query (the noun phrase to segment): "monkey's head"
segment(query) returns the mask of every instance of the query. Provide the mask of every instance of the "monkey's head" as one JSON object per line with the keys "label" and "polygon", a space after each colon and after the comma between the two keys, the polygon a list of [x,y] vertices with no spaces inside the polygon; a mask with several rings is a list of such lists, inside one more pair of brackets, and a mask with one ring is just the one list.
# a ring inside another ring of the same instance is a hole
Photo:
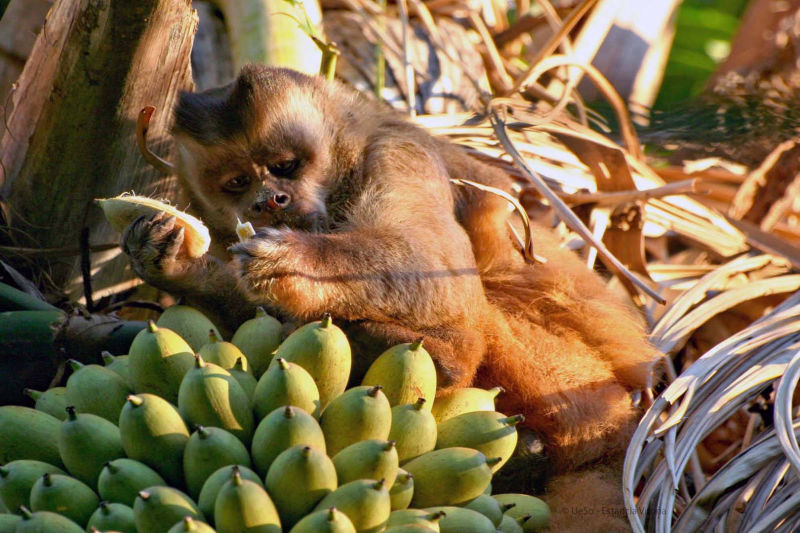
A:
{"label": "monkey's head", "polygon": [[243,221],[250,221],[255,228],[285,226],[317,232],[328,224],[326,197],[343,168],[340,139],[342,104],[335,85],[294,71],[253,65],[244,67],[237,79],[227,86],[202,92],[181,94],[175,113],[174,133],[178,148],[178,174],[192,208],[222,240],[233,240],[237,217]]}

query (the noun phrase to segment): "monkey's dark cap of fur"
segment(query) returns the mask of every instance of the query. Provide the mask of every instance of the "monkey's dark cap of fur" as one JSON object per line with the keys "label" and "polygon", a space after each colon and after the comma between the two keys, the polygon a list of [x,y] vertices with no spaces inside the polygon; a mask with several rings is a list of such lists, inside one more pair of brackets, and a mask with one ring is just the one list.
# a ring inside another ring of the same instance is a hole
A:
{"label": "monkey's dark cap of fur", "polygon": [[237,79],[228,85],[201,92],[181,92],[175,111],[174,134],[185,134],[204,144],[212,144],[221,137],[229,138],[252,123],[256,118],[258,110],[254,106],[255,102],[262,102],[278,98],[286,91],[301,87],[313,85],[314,81],[312,77],[290,69],[268,67],[261,65],[250,64],[243,67]]}

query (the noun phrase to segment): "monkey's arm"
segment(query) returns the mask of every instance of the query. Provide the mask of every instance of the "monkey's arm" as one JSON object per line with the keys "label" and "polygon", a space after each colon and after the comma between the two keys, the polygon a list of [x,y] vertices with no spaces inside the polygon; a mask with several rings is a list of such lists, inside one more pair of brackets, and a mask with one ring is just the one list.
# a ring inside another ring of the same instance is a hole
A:
{"label": "monkey's arm", "polygon": [[390,228],[361,227],[333,234],[319,234],[288,230],[268,229],[245,242],[235,245],[232,249],[242,276],[242,282],[255,301],[271,302],[298,318],[306,320],[315,319],[326,311],[347,320],[402,321],[412,326],[423,327],[453,318],[465,312],[462,303],[479,278],[475,266],[466,260],[459,264],[430,255],[432,242],[417,241],[407,233],[403,234]]}
{"label": "monkey's arm", "polygon": [[327,311],[349,320],[401,321],[413,327],[428,326],[465,316],[472,301],[483,293],[468,236],[455,220],[449,182],[441,160],[419,142],[398,142],[396,138],[389,142],[376,141],[367,153],[364,169],[366,187],[358,198],[352,198],[347,223],[334,233],[325,234],[270,228],[254,238],[231,248],[240,268],[244,285],[255,297],[275,302],[297,318],[312,319]]}

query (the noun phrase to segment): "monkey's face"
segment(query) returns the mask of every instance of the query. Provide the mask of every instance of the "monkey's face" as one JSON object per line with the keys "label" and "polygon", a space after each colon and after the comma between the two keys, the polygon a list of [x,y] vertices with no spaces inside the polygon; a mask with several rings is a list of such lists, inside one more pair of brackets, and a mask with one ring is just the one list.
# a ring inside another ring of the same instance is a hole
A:
{"label": "monkey's face", "polygon": [[288,71],[253,67],[245,68],[236,82],[229,86],[201,93],[183,94],[176,110],[175,132],[179,150],[178,169],[193,210],[216,232],[232,239],[237,219],[251,222],[254,227],[288,227],[318,232],[327,226],[326,195],[334,173],[331,154],[334,132],[324,114],[325,102],[316,80]]}

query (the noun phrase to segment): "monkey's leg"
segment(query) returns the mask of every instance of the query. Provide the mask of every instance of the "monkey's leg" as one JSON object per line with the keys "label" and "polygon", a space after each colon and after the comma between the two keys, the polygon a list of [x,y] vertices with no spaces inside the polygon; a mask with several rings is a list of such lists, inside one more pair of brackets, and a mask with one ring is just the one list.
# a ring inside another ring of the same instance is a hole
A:
{"label": "monkey's leg", "polygon": [[[574,253],[560,246],[553,233],[543,228],[535,228],[534,238],[537,252],[547,257],[548,263],[522,267],[514,272],[513,281],[517,295],[523,295],[526,302],[535,302],[536,312],[541,319],[540,323],[550,331],[563,336],[577,336],[602,359],[610,364],[618,381],[629,389],[643,388],[650,378],[654,363],[661,356],[648,341],[642,318],[636,316],[632,307],[624,305],[619,297],[607,289],[603,280],[595,273],[587,268]],[[509,275],[487,285],[487,291],[496,294],[503,292],[510,282]]]}
{"label": "monkey's leg", "polygon": [[487,330],[487,355],[478,373],[477,384],[486,388],[500,385],[508,391],[497,398],[499,411],[511,414],[522,413],[526,416],[525,424],[545,438],[546,454],[553,462],[556,472],[571,469],[623,452],[634,427],[637,414],[633,406],[629,391],[619,383],[609,363],[603,360],[576,335],[556,335],[540,326],[521,319],[508,321],[502,314],[494,319]]}

